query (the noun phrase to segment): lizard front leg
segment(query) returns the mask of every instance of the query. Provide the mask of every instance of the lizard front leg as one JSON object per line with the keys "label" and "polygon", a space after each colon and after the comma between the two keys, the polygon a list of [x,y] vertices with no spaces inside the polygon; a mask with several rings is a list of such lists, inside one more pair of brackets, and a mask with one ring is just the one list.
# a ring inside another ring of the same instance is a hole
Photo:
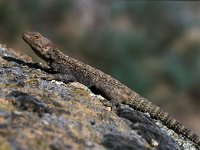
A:
{"label": "lizard front leg", "polygon": [[50,62],[49,66],[50,65],[53,76],[53,77],[52,79],[65,82],[65,83],[72,82],[76,81],[75,77],[71,74],[69,68],[68,69],[67,65],[65,65],[58,63],[54,61],[55,62]]}

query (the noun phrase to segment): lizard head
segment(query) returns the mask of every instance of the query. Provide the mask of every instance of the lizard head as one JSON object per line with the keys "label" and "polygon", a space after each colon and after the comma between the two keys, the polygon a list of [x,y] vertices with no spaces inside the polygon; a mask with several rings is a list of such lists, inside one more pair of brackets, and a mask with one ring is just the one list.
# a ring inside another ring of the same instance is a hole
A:
{"label": "lizard head", "polygon": [[38,32],[24,32],[22,35],[22,37],[26,43],[30,44],[29,45],[38,56],[47,61],[51,61],[52,54],[56,52],[56,50],[55,52],[56,47],[50,40],[43,36]]}

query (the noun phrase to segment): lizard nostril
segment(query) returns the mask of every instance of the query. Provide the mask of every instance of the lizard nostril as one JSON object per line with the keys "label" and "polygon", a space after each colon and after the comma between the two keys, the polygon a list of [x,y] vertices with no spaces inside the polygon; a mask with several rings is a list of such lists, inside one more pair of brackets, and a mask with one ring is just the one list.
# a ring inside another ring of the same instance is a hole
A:
{"label": "lizard nostril", "polygon": [[22,37],[27,37],[25,36],[27,35],[25,31],[23,34],[22,32]]}

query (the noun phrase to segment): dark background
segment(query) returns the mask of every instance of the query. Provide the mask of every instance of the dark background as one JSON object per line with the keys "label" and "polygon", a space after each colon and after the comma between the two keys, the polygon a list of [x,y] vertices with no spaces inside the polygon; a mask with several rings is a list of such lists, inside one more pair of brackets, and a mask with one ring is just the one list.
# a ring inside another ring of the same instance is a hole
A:
{"label": "dark background", "polygon": [[159,2],[110,0],[75,0],[71,1],[65,0],[0,0],[0,43],[4,44],[29,55],[37,62],[41,61],[22,40],[20,36],[23,31],[38,31],[52,40],[62,51],[99,69],[109,74],[118,79],[143,96],[149,99],[172,114],[200,135],[200,36],[200,2],[169,2],[163,1]]}

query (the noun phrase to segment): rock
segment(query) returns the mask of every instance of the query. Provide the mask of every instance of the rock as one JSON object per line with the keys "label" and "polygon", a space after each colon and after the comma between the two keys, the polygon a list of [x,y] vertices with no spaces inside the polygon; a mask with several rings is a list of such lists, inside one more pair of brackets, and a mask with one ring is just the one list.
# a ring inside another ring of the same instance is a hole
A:
{"label": "rock", "polygon": [[53,80],[53,75],[48,72],[48,67],[33,63],[30,57],[21,54],[0,44],[0,150],[16,149],[25,150],[55,150],[78,149],[111,149],[115,150],[119,149],[154,150],[156,149],[163,150],[196,149],[192,142],[184,139],[164,126],[158,121],[151,119],[149,115],[136,111],[129,107],[121,104],[114,106],[108,101],[100,96],[94,94],[86,87],[78,83],[65,83]]}

